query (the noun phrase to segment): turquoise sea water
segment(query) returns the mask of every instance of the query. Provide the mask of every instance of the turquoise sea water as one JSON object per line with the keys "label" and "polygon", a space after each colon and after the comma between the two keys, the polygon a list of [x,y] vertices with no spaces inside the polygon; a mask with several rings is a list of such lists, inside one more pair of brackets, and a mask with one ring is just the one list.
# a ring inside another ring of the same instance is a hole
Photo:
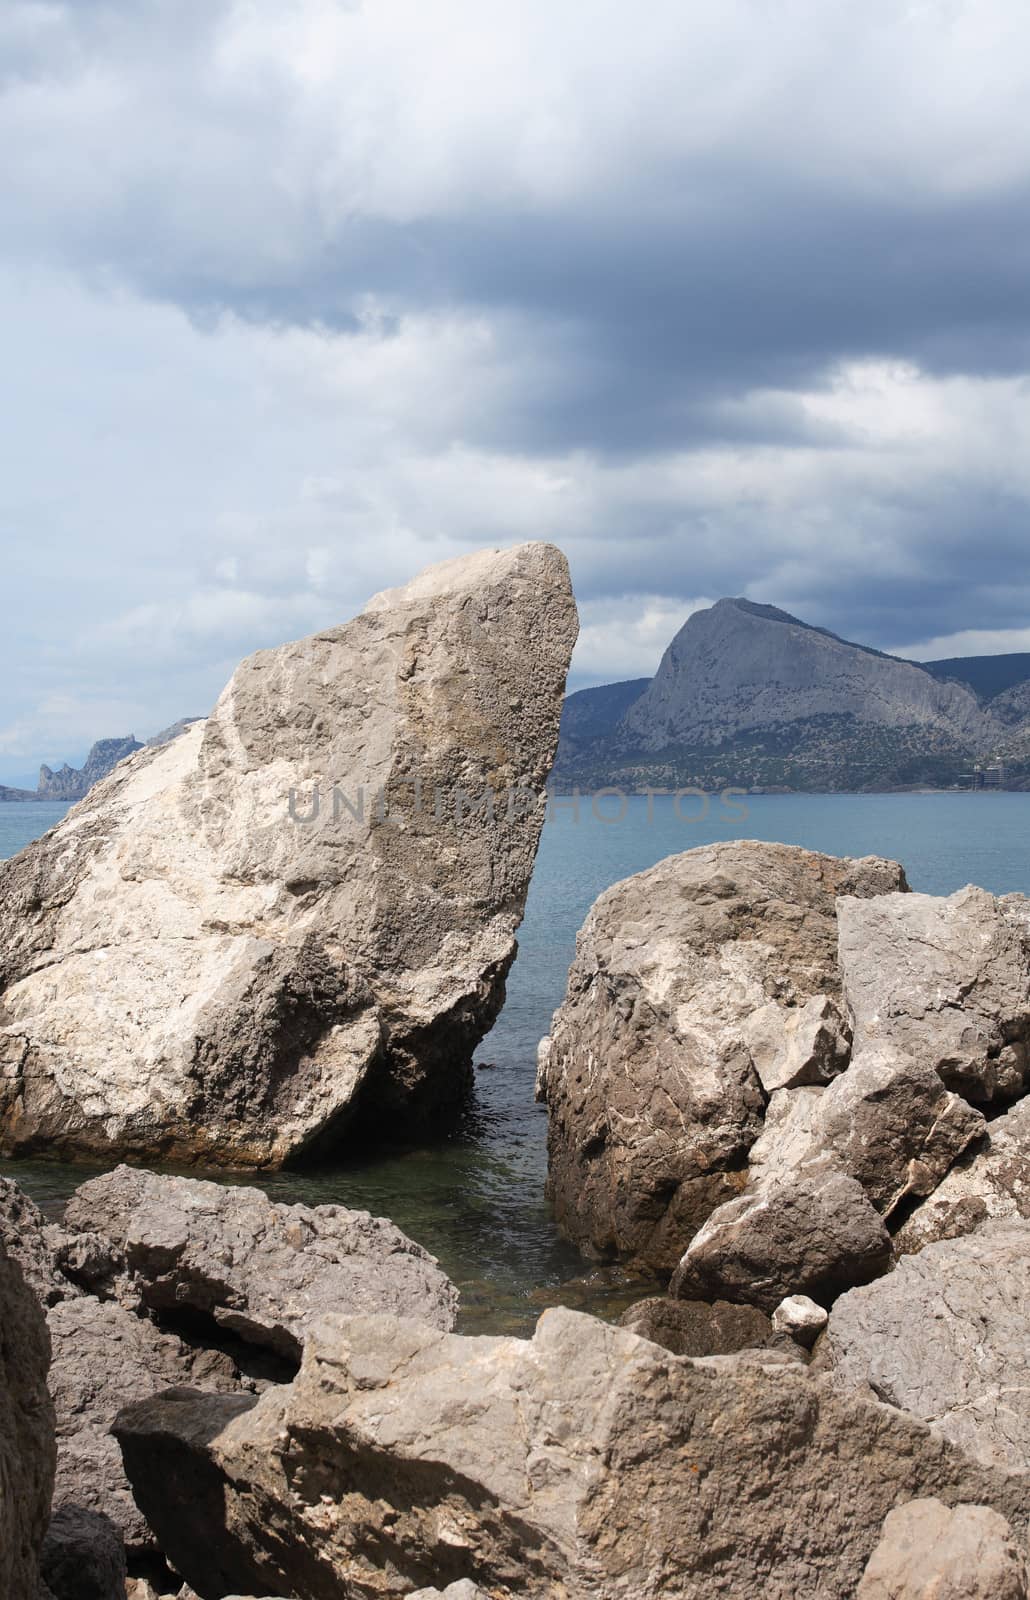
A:
{"label": "turquoise sea water", "polygon": [[[837,854],[883,854],[903,861],[913,888],[944,895],[972,881],[996,893],[1030,890],[1030,794],[958,794],[754,796],[734,800],[735,812],[713,797],[701,819],[683,820],[702,809],[697,799],[684,803],[680,818],[669,799],[629,798],[622,821],[599,821],[588,800],[580,803],[578,821],[566,801],[545,827],[504,1013],[476,1057],[490,1067],[477,1073],[475,1094],[458,1128],[445,1141],[416,1149],[380,1150],[329,1170],[275,1175],[259,1181],[276,1198],[357,1205],[392,1219],[437,1256],[461,1289],[467,1331],[529,1331],[543,1304],[559,1300],[613,1313],[649,1286],[627,1284],[618,1273],[596,1271],[557,1236],[544,1195],[546,1118],[533,1099],[536,1045],[562,997],[577,930],[595,896],[608,885],[674,852],[722,838],[756,838],[796,844]],[[64,814],[61,805],[0,805],[0,855],[10,854]],[[84,1169],[36,1162],[4,1165],[41,1203],[55,1205],[84,1177]],[[617,815],[618,803],[612,797],[597,806],[602,813]]]}

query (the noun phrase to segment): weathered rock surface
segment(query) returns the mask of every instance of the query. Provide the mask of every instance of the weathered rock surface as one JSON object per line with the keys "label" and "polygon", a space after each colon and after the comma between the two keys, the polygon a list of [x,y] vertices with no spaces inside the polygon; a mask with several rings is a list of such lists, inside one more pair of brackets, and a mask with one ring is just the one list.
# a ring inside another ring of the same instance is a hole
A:
{"label": "weathered rock surface", "polygon": [[975,1103],[988,1104],[1014,1099],[1026,1090],[1030,1063],[1030,901],[1016,894],[997,899],[972,885],[946,898],[922,894],[884,895],[874,901],[843,898],[839,904],[840,958],[845,997],[853,1020],[856,1052],[867,1043],[890,1043],[935,1068],[946,1085]]}
{"label": "weathered rock surface", "polygon": [[655,1296],[636,1302],[621,1316],[619,1325],[659,1345],[677,1355],[697,1357],[730,1353],[767,1344],[773,1330],[769,1319],[755,1307],[736,1305],[723,1301],[712,1303]]}
{"label": "weathered rock surface", "polygon": [[[265,1166],[343,1139],[358,1107],[370,1116],[417,1114],[456,1097],[469,1077],[472,1050],[497,1016],[543,821],[539,795],[551,765],[576,618],[565,559],[550,545],[532,544],[450,561],[373,600],[355,621],[244,661],[209,716],[167,744],[139,751],[96,786],[56,829],[0,868],[0,1141],[6,1151],[107,1152]],[[494,817],[475,805],[485,791],[497,797]]]}
{"label": "weathered rock surface", "polygon": [[988,1507],[973,1505],[946,1506],[934,1498],[912,1501],[891,1511],[885,1521],[882,1540],[873,1553],[857,1591],[857,1600],[1026,1600],[1029,1591],[1026,1562],[1007,1521]]}
{"label": "weathered rock surface", "polygon": [[55,1600],[126,1600],[126,1550],[119,1533],[108,1517],[65,1502],[54,1511],[43,1545],[40,1567],[43,1578]]}
{"label": "weathered rock surface", "polygon": [[918,1255],[905,1256],[888,1276],[842,1296],[833,1307],[819,1355],[841,1385],[870,1393],[928,1423],[934,1431],[985,1464],[1030,1470],[1030,1352],[1027,1341],[1026,1307],[1030,1302],[1030,1223],[994,1221],[972,1235],[927,1245]]}
{"label": "weathered rock surface", "polygon": [[458,1294],[433,1257],[388,1221],[335,1205],[313,1207],[275,1204],[261,1190],[166,1176],[121,1166],[81,1186],[65,1209],[65,1228],[95,1230],[116,1245],[141,1303],[156,1313],[192,1311],[211,1318],[219,1327],[292,1360],[299,1360],[307,1325],[328,1310],[351,1314],[386,1312],[415,1317],[444,1330],[454,1327]]}
{"label": "weathered rock surface", "polygon": [[755,1071],[766,1093],[797,1086],[827,1083],[848,1065],[848,1032],[838,1003],[828,995],[817,994],[784,1015],[784,1008],[775,1001],[769,1001],[744,1020],[744,1035]]}
{"label": "weathered rock surface", "polygon": [[878,1211],[889,1220],[900,1204],[931,1192],[963,1151],[982,1138],[987,1127],[982,1115],[956,1094],[945,1089],[933,1068],[921,1060],[890,1049],[866,1049],[856,1053],[847,1071],[820,1096],[812,1118],[814,1139],[812,1156],[830,1152],[838,1166],[859,1182]]}
{"label": "weathered rock surface", "polygon": [[742,1196],[717,1210],[689,1246],[674,1278],[675,1293],[720,1293],[773,1310],[778,1299],[797,1292],[822,1300],[885,1269],[890,1254],[888,1234],[874,1212],[888,1220],[901,1203],[931,1191],[962,1151],[983,1137],[986,1126],[982,1114],[944,1087],[933,1068],[888,1046],[866,1047],[828,1087],[779,1091],[771,1097],[763,1130],[750,1152],[751,1181]]}
{"label": "weathered rock surface", "polygon": [[50,1348],[43,1312],[17,1261],[8,1254],[0,1239],[0,1595],[34,1600],[37,1588],[39,1554],[49,1518],[54,1474],[54,1412],[46,1387]]}
{"label": "weathered rock surface", "polygon": [[761,1080],[792,1082],[830,1078],[847,1060],[849,1041],[840,1018],[835,908],[838,895],[876,895],[906,887],[901,867],[876,857],[852,862],[785,846],[745,841],[710,845],[678,855],[612,887],[596,901],[580,933],[566,996],[542,1049],[538,1090],[549,1111],[549,1187],[562,1228],[597,1254],[616,1254],[661,1269],[673,1268],[690,1238],[718,1205],[737,1196],[746,1182],[748,1153],[761,1129],[766,1096]]}
{"label": "weathered rock surface", "polygon": [[131,1495],[116,1442],[109,1431],[121,1407],[173,1385],[188,1383],[213,1390],[238,1392],[240,1385],[232,1361],[223,1354],[193,1351],[176,1336],[159,1331],[151,1322],[114,1303],[103,1303],[83,1295],[52,1306],[47,1316],[54,1354],[49,1379],[56,1414],[58,1446],[55,1499],[110,1518],[131,1550],[153,1549],[153,1536]]}
{"label": "weathered rock surface", "polygon": [[961,1236],[972,1232],[983,1222],[994,1219],[1030,1219],[1030,1098],[1025,1098],[988,1124],[984,1140],[957,1161],[937,1188],[912,1213],[894,1235],[894,1248],[897,1255],[912,1253],[937,1240]]}
{"label": "weathered rock surface", "polygon": [[854,1592],[893,1505],[920,1496],[990,1505],[1025,1534],[1027,1477],[982,1466],[901,1413],[844,1393],[773,1351],[689,1362],[627,1332],[566,1310],[544,1314],[532,1341],[460,1338],[405,1320],[328,1318],[310,1333],[298,1378],[255,1401],[176,1390],[128,1408],[115,1424],[133,1486],[174,1564],[206,1600],[231,1590],[304,1594],[307,1600],[370,1600],[467,1579],[494,1595],[567,1596],[569,1600],[697,1600],[760,1594],[768,1600],[843,1600]]}
{"label": "weathered rock surface", "polygon": [[55,1268],[52,1251],[47,1240],[47,1225],[38,1207],[13,1180],[0,1176],[0,1241],[11,1259],[18,1262],[26,1282],[43,1306],[51,1304],[71,1290]]}
{"label": "weathered rock surface", "polygon": [[785,1175],[811,1161],[828,1158],[844,1172],[858,1180],[878,1211],[889,1219],[902,1203],[931,1192],[965,1150],[982,1140],[988,1127],[982,1114],[944,1087],[932,1067],[919,1060],[883,1046],[858,1052],[847,1070],[826,1089],[810,1088],[774,1094],[770,1100],[762,1132],[749,1154],[752,1173],[763,1179]]}
{"label": "weathered rock surface", "polygon": [[826,1305],[849,1286],[870,1280],[885,1270],[891,1258],[890,1236],[883,1221],[858,1182],[827,1161],[815,1161],[787,1173],[759,1179],[746,1194],[720,1208],[694,1238],[673,1275],[669,1291],[679,1298],[724,1298],[757,1306],[771,1314],[788,1295],[805,1294]]}

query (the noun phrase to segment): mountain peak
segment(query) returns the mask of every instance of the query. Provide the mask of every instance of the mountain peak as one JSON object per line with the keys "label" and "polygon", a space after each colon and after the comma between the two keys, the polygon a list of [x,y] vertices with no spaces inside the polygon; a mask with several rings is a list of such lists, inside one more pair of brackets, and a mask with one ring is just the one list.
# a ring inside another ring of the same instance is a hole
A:
{"label": "mountain peak", "polygon": [[815,718],[845,718],[893,729],[921,727],[950,738],[972,740],[983,717],[975,694],[965,685],[937,680],[922,667],[845,640],[828,630],[808,623],[775,606],[735,596],[691,615],[670,645],[649,688],[627,710],[619,726],[619,739],[649,753],[673,746],[718,745],[750,730],[777,728]]}

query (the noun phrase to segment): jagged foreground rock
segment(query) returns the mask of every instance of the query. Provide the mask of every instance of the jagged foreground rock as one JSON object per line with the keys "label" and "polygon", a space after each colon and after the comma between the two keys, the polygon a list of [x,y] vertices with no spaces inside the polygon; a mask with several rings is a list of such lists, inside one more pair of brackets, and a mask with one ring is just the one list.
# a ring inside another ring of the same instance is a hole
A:
{"label": "jagged foreground rock", "polygon": [[239,1394],[244,1387],[233,1361],[224,1354],[193,1349],[174,1334],[161,1331],[149,1320],[121,1306],[82,1295],[53,1306],[47,1316],[54,1356],[48,1383],[56,1411],[58,1448],[54,1503],[68,1502],[110,1518],[130,1552],[153,1550],[155,1539],[131,1494],[117,1445],[109,1432],[114,1418],[125,1404],[173,1385],[190,1384],[213,1392]]}
{"label": "jagged foreground rock", "polygon": [[46,1381],[57,1443],[56,1471],[53,1477],[53,1506],[72,1505],[80,1515],[108,1517],[130,1551],[154,1549],[154,1538],[132,1497],[110,1426],[119,1409],[130,1400],[178,1383],[236,1393],[245,1385],[233,1360],[221,1352],[192,1348],[174,1334],[160,1329],[143,1313],[140,1291],[130,1276],[124,1255],[113,1242],[96,1233],[67,1234],[60,1226],[47,1223],[37,1207],[12,1180],[0,1179],[0,1236],[40,1306],[45,1307],[49,1370]]}
{"label": "jagged foreground rock", "polygon": [[985,1224],[968,1237],[938,1242],[900,1261],[894,1271],[873,1283],[843,1295],[832,1308],[819,1358],[842,1386],[873,1394],[919,1418],[978,1461],[1011,1469],[1030,1470],[1030,1363],[1027,1340],[1027,1307],[1030,1302],[1030,1223],[1001,1221]]}
{"label": "jagged foreground rock", "polygon": [[128,1408],[115,1424],[133,1486],[169,1557],[205,1600],[231,1592],[282,1592],[307,1600],[379,1600],[467,1578],[494,1596],[566,1596],[568,1600],[712,1600],[713,1596],[835,1600],[852,1596],[894,1504],[919,1497],[987,1505],[1026,1537],[1027,1477],[980,1465],[895,1410],[842,1393],[776,1351],[691,1361],[584,1315],[553,1309],[542,1317],[533,1340],[465,1338],[390,1318],[327,1319],[309,1334],[302,1369],[290,1386],[267,1391],[258,1401],[177,1390]]}
{"label": "jagged foreground rock", "polygon": [[782,1091],[772,1097],[763,1133],[750,1152],[751,1182],[742,1197],[718,1210],[691,1242],[673,1278],[674,1292],[687,1296],[721,1294],[773,1310],[780,1299],[799,1291],[828,1303],[834,1295],[885,1270],[892,1254],[887,1223],[903,1203],[933,1190],[959,1154],[983,1137],[986,1125],[980,1112],[946,1089],[932,1066],[889,1049],[868,1047],[829,1087]]}
{"label": "jagged foreground rock", "polygon": [[0,1239],[0,1595],[35,1600],[40,1550],[49,1519],[55,1464],[54,1415],[46,1384],[50,1350],[43,1312],[18,1263],[8,1253]]}
{"label": "jagged foreground rock", "polygon": [[299,1362],[306,1326],[328,1310],[357,1314],[374,1311],[413,1316],[446,1331],[454,1326],[459,1295],[434,1258],[388,1221],[337,1205],[314,1206],[275,1204],[261,1190],[159,1175],[122,1166],[80,1187],[65,1210],[65,1227],[73,1233],[95,1230],[114,1246],[141,1304],[156,1313],[193,1311],[245,1340]]}
{"label": "jagged foreground rock", "polygon": [[1025,1098],[990,1123],[983,1141],[956,1163],[933,1192],[912,1213],[893,1236],[895,1254],[915,1253],[929,1243],[970,1233],[986,1220],[1030,1219],[1030,1098]]}
{"label": "jagged foreground rock", "polygon": [[[209,717],[166,745],[138,752],[95,788],[56,829],[0,869],[0,1138],[7,1151],[117,1152],[270,1166],[341,1137],[357,1106],[383,1117],[453,1098],[466,1079],[472,1049],[497,1016],[544,815],[527,792],[541,790],[552,762],[576,617],[565,559],[550,545],[532,544],[449,561],[374,599],[355,621],[243,661]],[[469,812],[487,789],[498,796],[495,816]]]}
{"label": "jagged foreground rock", "polygon": [[871,896],[906,888],[902,867],[879,858],[849,861],[786,846],[745,841],[710,845],[669,858],[608,890],[596,902],[580,932],[566,996],[541,1047],[538,1091],[549,1113],[549,1186],[561,1227],[589,1249],[672,1270],[690,1238],[717,1207],[738,1195],[748,1178],[748,1153],[761,1131],[768,1093],[785,1085],[827,1083],[848,1064],[850,1033],[841,1011],[835,909],[840,895]]}
{"label": "jagged foreground rock", "polygon": [[66,1209],[65,1226],[50,1224],[10,1180],[0,1180],[0,1237],[9,1241],[46,1312],[53,1353],[48,1382],[55,1409],[58,1446],[54,1503],[109,1518],[133,1554],[154,1549],[154,1537],[132,1496],[110,1427],[117,1412],[129,1402],[179,1384],[232,1395],[257,1392],[271,1379],[282,1381],[295,1372],[307,1326],[328,1311],[404,1311],[444,1330],[454,1326],[458,1294],[434,1260],[390,1223],[341,1207],[277,1206],[260,1191],[154,1174],[122,1167],[80,1187]]}
{"label": "jagged foreground rock", "polygon": [[969,886],[946,898],[922,894],[884,895],[874,900],[842,899],[838,909],[840,962],[846,1003],[854,1026],[856,1051],[867,1044],[888,1043],[933,1067],[946,1085],[976,1104],[995,1105],[1016,1099],[1026,1091],[1030,1066],[1030,901],[1020,894],[995,898],[980,888]]}
{"label": "jagged foreground rock", "polygon": [[857,1592],[856,1600],[1026,1600],[1030,1587],[1025,1557],[1005,1519],[985,1506],[965,1505],[949,1508],[931,1497],[895,1508],[885,1520],[883,1538],[870,1559]]}
{"label": "jagged foreground rock", "polygon": [[[827,1305],[835,1295],[884,1271],[889,1256],[917,1249],[931,1238],[964,1233],[988,1216],[1020,1215],[1028,1168],[1025,1100],[988,1125],[977,1105],[992,1110],[1025,1090],[1030,1052],[1030,902],[1018,894],[997,899],[971,886],[947,898],[897,893],[838,900],[839,956],[844,999],[853,1033],[852,1061],[829,1086],[785,1090],[771,1095],[763,1134],[750,1151],[751,1182],[740,1199],[719,1209],[691,1242],[673,1278],[674,1291],[687,1296],[723,1295],[769,1308],[778,1293],[808,1292]],[[880,1228],[879,1258],[873,1235]]]}
{"label": "jagged foreground rock", "polygon": [[895,1256],[942,1235],[964,1233],[986,1216],[1022,1215],[1030,1190],[1024,1100],[1030,1072],[1030,901],[1016,894],[997,899],[972,886],[944,899],[910,892],[896,863],[836,860],[796,848],[747,842],[709,846],[674,857],[602,894],[583,924],[564,1002],[540,1051],[539,1091],[549,1109],[549,1181],[561,1225],[590,1249],[670,1269],[674,1296],[754,1305],[770,1315],[782,1300],[801,1293],[828,1307],[836,1296],[883,1273]]}

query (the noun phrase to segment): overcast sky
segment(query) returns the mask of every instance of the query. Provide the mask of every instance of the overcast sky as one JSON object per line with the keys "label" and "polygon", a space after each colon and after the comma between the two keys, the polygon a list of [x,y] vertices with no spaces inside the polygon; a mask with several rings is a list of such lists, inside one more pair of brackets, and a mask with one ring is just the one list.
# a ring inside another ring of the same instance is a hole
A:
{"label": "overcast sky", "polygon": [[1018,0],[363,0],[6,0],[0,6],[0,316],[3,321],[0,452],[0,782],[84,753],[89,742],[205,711],[242,653],[353,615],[368,595],[432,561],[485,544],[549,537],[569,553],[583,620],[575,684],[646,674],[689,611],[727,593],[775,603],[855,639],[919,656],[1030,648],[1030,7]]}

